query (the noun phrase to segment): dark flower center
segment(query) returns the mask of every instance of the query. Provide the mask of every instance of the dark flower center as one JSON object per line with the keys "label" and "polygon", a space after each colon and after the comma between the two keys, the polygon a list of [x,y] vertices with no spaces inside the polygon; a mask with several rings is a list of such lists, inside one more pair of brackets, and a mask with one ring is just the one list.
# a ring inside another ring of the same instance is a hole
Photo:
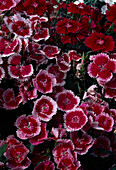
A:
{"label": "dark flower center", "polygon": [[104,44],[104,40],[100,39],[99,38],[96,42],[97,44],[102,45]]}

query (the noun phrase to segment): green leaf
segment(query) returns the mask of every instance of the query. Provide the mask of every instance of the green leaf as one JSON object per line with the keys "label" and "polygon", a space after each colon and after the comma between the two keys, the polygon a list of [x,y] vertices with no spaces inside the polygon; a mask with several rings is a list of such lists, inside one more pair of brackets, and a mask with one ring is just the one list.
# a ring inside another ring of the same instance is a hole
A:
{"label": "green leaf", "polygon": [[0,157],[3,155],[6,150],[7,146],[7,144],[6,144],[0,147]]}

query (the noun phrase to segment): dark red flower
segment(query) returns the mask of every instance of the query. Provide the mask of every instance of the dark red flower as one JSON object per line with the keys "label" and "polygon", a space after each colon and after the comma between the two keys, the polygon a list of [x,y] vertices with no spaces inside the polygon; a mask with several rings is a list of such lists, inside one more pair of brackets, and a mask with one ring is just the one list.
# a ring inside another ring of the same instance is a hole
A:
{"label": "dark red flower", "polygon": [[91,15],[91,11],[92,13],[91,8],[89,5],[87,5],[83,4],[85,3],[80,3],[77,5],[73,3],[70,3],[68,8],[68,12],[70,12],[76,14],[80,14],[81,16],[84,15]]}
{"label": "dark red flower", "polygon": [[111,6],[109,6],[109,8],[106,12],[106,16],[108,20],[112,23],[114,23],[116,26],[116,4],[115,4]]}
{"label": "dark red flower", "polygon": [[91,136],[86,133],[83,133],[81,137],[79,136],[78,132],[71,132],[71,137],[70,135],[72,142],[73,140],[74,147],[75,145],[75,150],[78,154],[82,155],[87,153],[90,148],[91,148],[93,144],[93,140]]}
{"label": "dark red flower", "polygon": [[87,123],[88,119],[87,117],[81,108],[75,108],[74,110],[70,111],[67,112],[64,116],[64,121],[65,121],[64,125],[67,131],[78,131],[79,130]]}
{"label": "dark red flower", "polygon": [[114,46],[115,42],[114,42],[112,37],[110,36],[105,36],[104,34],[95,32],[96,33],[92,33],[91,36],[85,39],[85,45],[90,48],[94,51],[96,51],[100,50],[104,52],[109,51],[113,51]]}
{"label": "dark red flower", "polygon": [[79,102],[80,102],[80,98],[74,95],[74,93],[70,90],[65,90],[57,94],[56,98],[57,97],[56,103],[57,101],[58,109],[64,111],[69,111],[73,109],[78,106]]}
{"label": "dark red flower", "polygon": [[39,134],[41,130],[41,126],[40,126],[41,124],[38,118],[32,115],[29,115],[27,118],[26,115],[22,115],[18,117],[15,123],[15,125],[18,129],[16,132],[18,137],[21,139],[26,139],[31,138]]}
{"label": "dark red flower", "polygon": [[56,83],[56,79],[53,74],[49,73],[48,72],[44,70],[40,70],[35,79],[33,79],[33,84],[34,86],[39,92],[44,93],[50,93],[54,90],[52,89],[53,87]]}
{"label": "dark red flower", "polygon": [[78,53],[77,55],[77,51],[75,50],[71,50],[67,52],[69,53],[68,54],[70,57],[71,62],[73,60],[78,61],[82,58],[81,57]]}
{"label": "dark red flower", "polygon": [[47,96],[43,96],[45,95],[41,96],[41,98],[36,100],[34,104],[34,106],[32,114],[35,116],[36,116],[41,120],[45,121],[49,121],[52,117],[52,116],[56,114],[57,110],[57,104],[51,97]]}
{"label": "dark red flower", "polygon": [[[94,140],[93,151],[92,155],[96,156],[97,158],[99,156],[103,158],[110,156],[110,154],[108,153],[113,150],[112,149],[110,145],[111,145],[111,143],[109,139],[105,136],[101,136],[99,137]],[[107,152],[108,150],[109,152]]]}
{"label": "dark red flower", "polygon": [[48,160],[49,161],[45,160],[47,161],[43,161],[38,164],[34,169],[35,170],[43,170],[41,169],[46,170],[55,170],[55,168],[54,163]]}
{"label": "dark red flower", "polygon": [[77,21],[71,20],[67,19],[69,18],[64,18],[66,19],[60,21],[57,23],[56,32],[60,34],[63,34],[74,33],[78,30],[80,25]]}

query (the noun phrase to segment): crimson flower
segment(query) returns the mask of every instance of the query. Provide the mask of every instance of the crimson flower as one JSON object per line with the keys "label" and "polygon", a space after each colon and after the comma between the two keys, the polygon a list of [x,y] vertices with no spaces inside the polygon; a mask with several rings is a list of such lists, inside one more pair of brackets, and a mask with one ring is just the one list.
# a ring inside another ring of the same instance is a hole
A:
{"label": "crimson flower", "polygon": [[56,55],[60,53],[60,51],[57,46],[45,45],[47,46],[44,46],[43,50],[45,54],[48,58],[48,59],[52,59],[56,57]]}
{"label": "crimson flower", "polygon": [[52,116],[56,114],[57,110],[57,104],[51,97],[42,95],[40,99],[38,99],[35,101],[33,110],[32,114],[35,116],[36,116],[41,120],[45,121],[49,121],[52,117]]}
{"label": "crimson flower", "polygon": [[44,70],[40,70],[35,79],[33,79],[33,84],[34,86],[39,92],[44,93],[50,93],[54,90],[52,89],[53,87],[56,83],[56,79],[53,74],[49,73],[48,72]]}
{"label": "crimson flower", "polygon": [[65,19],[60,21],[57,23],[56,32],[60,34],[66,34],[71,33],[75,33],[78,29],[80,25],[78,22],[73,20],[68,20],[70,19],[66,18]]}
{"label": "crimson flower", "polygon": [[0,0],[0,12],[7,11],[5,10],[10,10],[12,8],[16,6],[16,1],[14,0],[9,0],[11,1],[7,0]]}
{"label": "crimson flower", "polygon": [[116,26],[116,4],[113,5],[108,7],[108,10],[106,12],[106,16],[107,18],[110,22],[115,24]]}
{"label": "crimson flower", "polygon": [[113,72],[114,74],[116,71],[116,65],[114,60],[109,58],[109,56],[108,55],[104,53],[102,53],[92,56],[93,60],[93,62],[89,64],[88,69],[88,73],[90,76],[91,77],[96,77],[98,81],[103,81],[107,82],[111,80],[113,76]]}
{"label": "crimson flower", "polygon": [[15,123],[15,125],[18,129],[16,132],[18,137],[21,139],[26,139],[31,138],[39,134],[41,130],[41,126],[40,126],[41,124],[38,118],[32,115],[29,115],[27,118],[26,115],[20,115],[22,116],[18,117]]}
{"label": "crimson flower", "polygon": [[94,51],[96,51],[100,50],[104,52],[109,51],[113,51],[114,46],[115,42],[114,42],[112,37],[110,36],[105,36],[104,34],[95,32],[96,33],[92,33],[91,36],[85,39],[85,45],[90,48]]}
{"label": "crimson flower", "polygon": [[79,102],[80,102],[80,98],[74,95],[74,93],[70,90],[63,90],[63,91],[59,93],[56,95],[57,99],[56,101],[58,106],[58,109],[64,111],[69,111],[73,109],[78,106]]}
{"label": "crimson flower", "polygon": [[64,125],[67,131],[78,131],[79,130],[87,123],[88,119],[87,117],[81,108],[75,108],[74,110],[70,111],[67,112],[64,116],[64,121],[65,121]]}

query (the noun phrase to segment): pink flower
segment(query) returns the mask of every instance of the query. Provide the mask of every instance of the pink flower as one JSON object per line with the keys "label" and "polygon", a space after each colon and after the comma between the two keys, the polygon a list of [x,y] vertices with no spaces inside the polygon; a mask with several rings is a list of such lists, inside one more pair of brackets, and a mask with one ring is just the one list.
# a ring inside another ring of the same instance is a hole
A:
{"label": "pink flower", "polygon": [[91,148],[93,144],[93,140],[91,136],[86,133],[83,133],[81,137],[79,137],[78,132],[71,132],[71,136],[70,134],[71,137],[70,137],[75,147],[75,151],[79,154],[82,155],[87,153],[90,148]]}
{"label": "pink flower", "polygon": [[33,79],[33,84],[36,89],[40,92],[45,94],[46,93],[50,93],[54,90],[52,89],[53,87],[56,83],[56,79],[53,74],[51,74],[44,70],[40,70],[35,79]]}
{"label": "pink flower", "polygon": [[27,118],[26,115],[20,115],[22,116],[18,117],[15,123],[15,125],[18,129],[16,132],[18,137],[21,139],[26,139],[31,138],[39,134],[41,130],[41,126],[40,126],[41,124],[38,118],[32,115],[29,115]]}
{"label": "pink flower", "polygon": [[7,150],[6,154],[6,158],[7,158],[9,159],[6,165],[8,166],[6,167],[13,168],[21,168],[25,169],[28,168],[31,162],[29,158],[28,159],[27,155],[29,152],[29,150],[22,144],[18,144],[20,145],[13,145]]}
{"label": "pink flower", "polygon": [[67,133],[66,135],[66,129],[65,129],[60,126],[58,127],[60,128],[54,128],[53,126],[51,133],[51,134],[55,136],[51,139],[57,140],[58,139],[63,139],[61,138],[66,137]]}
{"label": "pink flower", "polygon": [[116,65],[114,60],[110,59],[108,55],[103,53],[99,53],[101,54],[94,55],[93,58],[93,62],[89,64],[88,69],[88,73],[90,76],[91,77],[96,77],[98,81],[103,81],[107,82],[110,81],[113,76],[113,72],[114,74],[116,71]]}
{"label": "pink flower", "polygon": [[95,32],[96,33],[92,33],[91,36],[85,39],[85,45],[90,48],[93,50],[91,51],[96,51],[100,50],[104,52],[109,51],[113,51],[114,46],[115,42],[114,42],[112,37],[110,36],[105,36],[104,34]]}
{"label": "pink flower", "polygon": [[49,121],[52,117],[52,116],[56,114],[57,110],[57,104],[51,97],[42,95],[40,99],[38,99],[35,101],[33,110],[32,114],[35,116],[36,116],[41,120],[45,121]]}
{"label": "pink flower", "polygon": [[41,169],[46,170],[55,170],[55,168],[54,163],[48,160],[44,161],[43,161],[38,164],[34,169],[35,170],[40,170],[38,169],[43,170]]}
{"label": "pink flower", "polygon": [[60,53],[60,51],[57,46],[45,45],[47,46],[44,46],[43,50],[45,54],[48,58],[48,59],[52,59],[56,57],[56,55]]}
{"label": "pink flower", "polygon": [[96,117],[96,122],[98,122],[98,128],[102,128],[100,129],[108,132],[112,131],[114,123],[114,119],[112,117],[105,113],[103,113],[99,115]]}
{"label": "pink flower", "polygon": [[29,139],[29,142],[33,145],[37,145],[44,142],[44,140],[48,138],[48,130],[46,130],[46,128],[47,124],[45,123],[41,123],[41,130],[39,134]]}
{"label": "pink flower", "polygon": [[66,129],[66,130],[71,132],[72,131],[78,131],[79,130],[87,123],[88,119],[87,117],[81,108],[75,108],[74,110],[67,112],[64,116],[64,121],[65,121],[64,125]]}
{"label": "pink flower", "polygon": [[73,109],[78,106],[79,102],[80,102],[80,98],[74,95],[74,93],[70,90],[65,90],[61,92],[56,95],[57,99],[56,101],[58,106],[58,109],[64,111],[69,111]]}

